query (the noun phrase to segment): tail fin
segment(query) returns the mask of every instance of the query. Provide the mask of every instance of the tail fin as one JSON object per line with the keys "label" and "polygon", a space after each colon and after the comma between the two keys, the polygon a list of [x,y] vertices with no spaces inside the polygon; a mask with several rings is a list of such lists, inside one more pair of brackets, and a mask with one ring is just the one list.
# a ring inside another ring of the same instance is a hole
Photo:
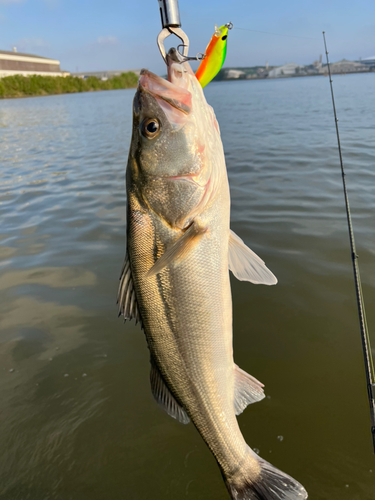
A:
{"label": "tail fin", "polygon": [[290,476],[275,468],[269,463],[251,452],[251,460],[244,461],[247,465],[242,467],[232,477],[225,477],[225,482],[228,490],[231,496],[232,500],[305,500],[308,495],[304,487]]}

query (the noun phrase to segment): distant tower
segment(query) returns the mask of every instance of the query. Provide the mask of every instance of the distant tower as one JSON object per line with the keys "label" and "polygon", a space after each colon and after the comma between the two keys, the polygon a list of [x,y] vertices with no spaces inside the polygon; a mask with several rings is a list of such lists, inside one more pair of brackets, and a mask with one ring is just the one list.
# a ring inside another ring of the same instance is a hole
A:
{"label": "distant tower", "polygon": [[13,48],[13,52],[17,53],[15,52],[17,52],[17,48],[15,45]]}
{"label": "distant tower", "polygon": [[266,63],[265,67],[268,71],[269,65],[268,61],[267,60]]}

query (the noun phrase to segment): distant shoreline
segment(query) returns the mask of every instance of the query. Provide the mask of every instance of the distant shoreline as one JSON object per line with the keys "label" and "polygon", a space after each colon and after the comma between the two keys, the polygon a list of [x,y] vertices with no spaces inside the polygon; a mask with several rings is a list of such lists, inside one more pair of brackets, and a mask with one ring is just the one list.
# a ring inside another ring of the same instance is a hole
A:
{"label": "distant shoreline", "polygon": [[32,97],[76,93],[106,90],[111,90],[133,88],[137,87],[138,77],[134,72],[127,72],[117,76],[112,77],[107,80],[101,80],[93,76],[91,76],[85,79],[72,76],[60,77],[34,75],[28,76],[17,75],[6,77],[0,79],[0,99],[5,99],[27,97]]}
{"label": "distant shoreline", "polygon": [[[288,63],[283,66],[278,67],[274,66],[234,67],[230,67],[222,68],[214,79],[214,81],[251,80],[267,80],[287,78],[291,78],[313,76],[328,76],[328,69],[327,64],[322,64],[321,59],[312,64],[303,66],[295,63]],[[369,64],[363,64],[359,62],[343,60],[331,64],[331,75],[367,73],[375,72],[375,59],[367,62]]]}
{"label": "distant shoreline", "polygon": [[[295,75],[281,76],[269,78],[269,77],[245,78],[237,78],[215,79],[212,80],[213,83],[232,82],[236,82],[240,81],[244,82],[259,81],[272,81],[277,80],[292,79],[312,77],[328,77],[328,74],[310,74],[308,75]],[[339,76],[353,75],[360,74],[374,74],[375,72],[370,72],[362,71],[364,72],[359,72],[337,73],[333,74],[334,77]]]}
{"label": "distant shoreline", "polygon": [[[315,74],[308,74],[292,75],[288,75],[273,77],[265,77],[243,78],[233,78],[213,79],[213,82],[217,82],[242,81],[253,81],[266,80],[270,81],[275,80],[300,78],[313,77],[328,77],[328,74],[319,73]],[[375,73],[372,71],[358,71],[356,72],[335,73],[331,76],[342,76],[347,75],[364,74],[368,74]]]}

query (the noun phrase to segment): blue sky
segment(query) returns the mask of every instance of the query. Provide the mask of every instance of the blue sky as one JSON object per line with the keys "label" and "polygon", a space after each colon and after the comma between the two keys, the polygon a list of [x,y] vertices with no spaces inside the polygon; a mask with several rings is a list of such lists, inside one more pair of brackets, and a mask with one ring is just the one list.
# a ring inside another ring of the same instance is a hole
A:
{"label": "blue sky", "polygon": [[[190,55],[203,52],[214,30],[215,22],[219,25],[232,21],[235,27],[312,38],[312,40],[284,37],[234,29],[229,33],[226,66],[242,66],[263,65],[267,60],[271,66],[290,62],[304,64],[311,63],[323,53],[322,30],[326,31],[331,60],[335,61],[343,58],[354,59],[375,56],[375,0],[369,0],[264,0],[260,3],[247,0],[179,0],[182,27],[190,39]],[[161,28],[157,0],[0,0],[0,50],[11,50],[14,45],[21,51],[59,59],[62,68],[71,71],[126,69],[146,67],[158,73],[164,73],[164,65],[156,45],[156,37]]]}

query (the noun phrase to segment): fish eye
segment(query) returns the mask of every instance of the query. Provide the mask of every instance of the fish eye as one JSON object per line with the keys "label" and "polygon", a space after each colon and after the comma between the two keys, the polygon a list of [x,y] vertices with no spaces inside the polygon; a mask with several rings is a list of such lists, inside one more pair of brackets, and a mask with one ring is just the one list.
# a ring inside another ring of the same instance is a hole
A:
{"label": "fish eye", "polygon": [[222,38],[223,42],[224,41],[227,39],[227,35],[224,35]]}
{"label": "fish eye", "polygon": [[159,134],[160,130],[160,125],[159,121],[155,118],[146,118],[142,123],[141,129],[142,135],[149,139],[153,139],[154,138]]}

